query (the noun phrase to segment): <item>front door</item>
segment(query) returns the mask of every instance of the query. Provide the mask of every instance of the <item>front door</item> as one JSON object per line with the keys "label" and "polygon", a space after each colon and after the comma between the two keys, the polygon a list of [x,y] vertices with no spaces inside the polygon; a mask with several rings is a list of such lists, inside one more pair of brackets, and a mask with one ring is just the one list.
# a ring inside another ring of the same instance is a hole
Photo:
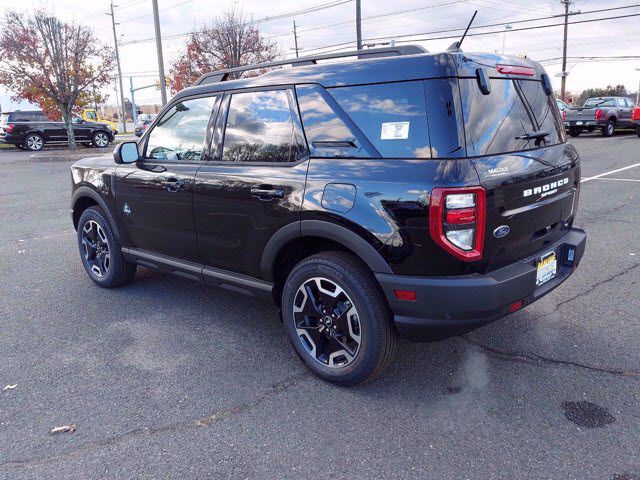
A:
{"label": "front door", "polygon": [[198,170],[194,195],[194,209],[199,252],[205,266],[219,268],[256,277],[260,277],[260,262],[265,245],[274,233],[283,226],[299,220],[308,163],[308,156],[292,91],[285,88],[265,91],[245,91],[225,96],[216,125],[214,137],[214,159]]}
{"label": "front door", "polygon": [[145,144],[141,146],[143,152],[142,159],[133,164],[118,165],[116,172],[116,201],[123,246],[163,255],[190,262],[201,263],[198,255],[194,225],[193,206],[193,193],[195,176],[203,161],[208,141],[206,134],[215,102],[215,97],[209,96],[179,101],[166,111],[150,133]]}

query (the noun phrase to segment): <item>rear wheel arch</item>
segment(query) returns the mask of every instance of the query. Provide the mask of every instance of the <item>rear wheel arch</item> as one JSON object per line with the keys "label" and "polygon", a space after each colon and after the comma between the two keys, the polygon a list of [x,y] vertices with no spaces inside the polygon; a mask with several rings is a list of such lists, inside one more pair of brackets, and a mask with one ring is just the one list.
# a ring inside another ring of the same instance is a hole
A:
{"label": "rear wheel arch", "polygon": [[287,225],[274,234],[264,250],[261,263],[261,273],[264,280],[275,283],[274,294],[274,300],[279,304],[283,285],[292,269],[301,261],[320,252],[341,251],[348,253],[357,259],[371,272],[393,274],[392,270],[379,252],[363,238],[345,227],[326,221],[308,220]]}

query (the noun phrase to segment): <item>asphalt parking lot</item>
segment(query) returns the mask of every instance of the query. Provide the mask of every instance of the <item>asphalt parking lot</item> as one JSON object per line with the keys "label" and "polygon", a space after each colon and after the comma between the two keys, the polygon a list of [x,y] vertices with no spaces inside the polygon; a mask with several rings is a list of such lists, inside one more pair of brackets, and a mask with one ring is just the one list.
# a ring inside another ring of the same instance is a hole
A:
{"label": "asphalt parking lot", "polygon": [[[117,290],[101,290],[88,279],[80,262],[69,214],[69,162],[31,163],[26,152],[0,150],[0,391],[7,385],[17,386],[0,392],[0,478],[413,478],[436,479],[640,479],[640,138],[630,133],[607,139],[595,134],[572,139],[582,156],[583,185],[577,222],[589,234],[586,254],[576,274],[561,287],[527,309],[464,336],[433,344],[403,343],[397,363],[375,383],[351,389],[335,387],[312,377],[293,353],[274,308],[226,291],[209,289],[188,281],[140,268],[135,283]],[[76,424],[76,433],[49,434],[52,427]]]}

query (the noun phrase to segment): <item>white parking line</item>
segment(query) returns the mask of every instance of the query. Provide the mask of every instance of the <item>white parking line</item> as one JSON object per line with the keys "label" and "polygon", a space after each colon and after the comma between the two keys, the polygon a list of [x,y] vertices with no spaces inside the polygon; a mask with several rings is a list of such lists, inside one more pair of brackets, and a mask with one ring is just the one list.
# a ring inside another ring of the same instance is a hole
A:
{"label": "white parking line", "polygon": [[604,178],[597,178],[596,180],[615,181],[638,182],[640,182],[640,179],[632,179],[614,178],[606,178],[602,177]]}
{"label": "white parking line", "polygon": [[632,165],[614,170],[607,172],[594,176],[582,179],[580,183],[584,183],[591,180],[598,179],[602,177],[606,176],[619,172],[623,171],[640,166],[640,162]]}

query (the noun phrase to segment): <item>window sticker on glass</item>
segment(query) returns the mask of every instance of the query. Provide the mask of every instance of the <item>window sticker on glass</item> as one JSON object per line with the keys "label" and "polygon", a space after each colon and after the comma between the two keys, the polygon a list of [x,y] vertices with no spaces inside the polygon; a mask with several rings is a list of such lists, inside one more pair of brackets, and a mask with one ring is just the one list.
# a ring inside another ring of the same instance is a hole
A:
{"label": "window sticker on glass", "polygon": [[408,139],[410,122],[386,122],[382,123],[381,134],[381,140],[387,140]]}

